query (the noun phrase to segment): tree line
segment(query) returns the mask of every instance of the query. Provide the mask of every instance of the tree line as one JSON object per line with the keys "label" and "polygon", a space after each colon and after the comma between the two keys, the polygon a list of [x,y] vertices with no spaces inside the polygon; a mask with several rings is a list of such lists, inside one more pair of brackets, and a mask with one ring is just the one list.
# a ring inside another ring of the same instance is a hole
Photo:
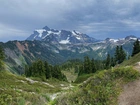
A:
{"label": "tree line", "polygon": [[116,65],[121,63],[126,59],[126,55],[125,51],[124,51],[122,46],[117,46],[115,52],[114,56],[111,57],[110,54],[107,54],[107,58],[106,59],[102,61],[98,60],[94,60],[93,57],[91,60],[88,56],[84,57],[83,65],[82,63],[79,69],[79,74],[77,75],[87,74],[94,73],[99,70],[106,69],[108,69],[115,66]]}
{"label": "tree line", "polygon": [[127,56],[125,51],[124,50],[122,46],[117,46],[115,50],[115,52],[114,56],[111,57],[110,54],[107,54],[107,57],[105,61],[105,69],[109,69],[110,67],[114,67],[115,65],[120,64],[125,60],[126,60],[126,56]]}
{"label": "tree line", "polygon": [[67,80],[65,75],[61,72],[60,67],[56,65],[54,66],[53,66],[49,64],[48,63],[47,61],[43,62],[42,60],[38,60],[32,63],[32,64],[28,66],[27,64],[25,67],[25,73],[26,77],[39,77],[43,79],[47,79],[54,78],[65,81]]}
{"label": "tree line", "polygon": [[[116,46],[115,52],[113,56],[111,56],[108,52],[106,59],[103,61],[98,61],[93,59],[93,57],[90,61],[89,57],[86,56],[84,59],[84,61],[82,65],[80,66],[79,75],[86,74],[94,73],[98,70],[105,69],[110,69],[110,68],[122,63],[125,59],[126,60],[127,55],[125,51],[122,46]],[[130,56],[133,56],[140,52],[140,43],[138,39],[134,42],[133,47],[132,55]]]}

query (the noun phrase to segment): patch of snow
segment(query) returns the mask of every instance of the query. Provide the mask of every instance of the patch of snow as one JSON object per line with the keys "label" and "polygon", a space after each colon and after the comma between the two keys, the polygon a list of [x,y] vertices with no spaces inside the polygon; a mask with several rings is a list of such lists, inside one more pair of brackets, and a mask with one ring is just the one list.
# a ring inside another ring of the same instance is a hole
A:
{"label": "patch of snow", "polygon": [[58,43],[62,44],[66,44],[70,43],[69,38],[69,36],[66,40],[62,40]]}
{"label": "patch of snow", "polygon": [[50,35],[51,34],[60,35],[61,31],[56,32],[50,31],[46,31],[48,32],[47,35],[46,35],[41,39],[43,39]]}
{"label": "patch of snow", "polygon": [[116,39],[110,39],[110,41],[114,42],[118,42],[120,40]]}
{"label": "patch of snow", "polygon": [[71,50],[72,52],[76,52],[76,50]]}
{"label": "patch of snow", "polygon": [[77,36],[77,33],[74,31],[72,31],[72,34],[76,36]]}
{"label": "patch of snow", "polygon": [[55,53],[59,53],[59,51],[58,50],[54,50]]}
{"label": "patch of snow", "polygon": [[78,34],[83,34],[77,31],[74,31]]}
{"label": "patch of snow", "polygon": [[77,36],[75,37],[79,40],[81,40],[81,37],[77,34],[81,34],[81,33],[76,31],[72,31],[72,34],[75,36]]}
{"label": "patch of snow", "polygon": [[38,36],[37,35],[33,37],[35,38],[34,39]]}
{"label": "patch of snow", "polygon": [[70,42],[67,40],[62,40],[58,43],[63,44],[68,44]]}
{"label": "patch of snow", "polygon": [[118,42],[120,40],[115,39],[117,40],[114,40],[114,42]]}
{"label": "patch of snow", "polygon": [[135,40],[137,40],[137,38],[130,37],[130,39]]}
{"label": "patch of snow", "polygon": [[79,40],[81,39],[79,36],[75,37]]}
{"label": "patch of snow", "polygon": [[79,51],[79,53],[84,53],[90,50],[86,49],[82,49],[84,50]]}
{"label": "patch of snow", "polygon": [[95,46],[97,47],[92,47],[92,50],[97,50],[103,47],[99,46]]}
{"label": "patch of snow", "polygon": [[39,30],[35,30],[39,33],[39,37],[42,37],[42,33],[47,30],[43,29],[37,29]]}
{"label": "patch of snow", "polygon": [[50,31],[46,31],[49,33],[46,35],[53,34],[59,35],[61,32],[61,31],[56,32]]}

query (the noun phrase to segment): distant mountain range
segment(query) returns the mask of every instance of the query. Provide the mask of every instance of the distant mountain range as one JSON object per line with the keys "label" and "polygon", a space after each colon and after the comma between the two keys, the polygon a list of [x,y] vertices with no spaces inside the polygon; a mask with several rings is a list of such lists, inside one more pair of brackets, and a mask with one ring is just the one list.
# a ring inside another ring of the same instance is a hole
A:
{"label": "distant mountain range", "polygon": [[134,41],[136,41],[137,37],[131,35],[121,39],[112,39],[108,38],[104,40],[98,40],[87,35],[76,31],[59,30],[51,29],[46,26],[42,29],[40,29],[33,31],[35,32],[26,39],[28,40],[22,41],[10,41],[6,43],[0,43],[4,48],[6,57],[5,61],[6,63],[6,68],[12,72],[16,73],[21,74],[24,72],[24,66],[38,59],[47,60],[49,63],[54,64],[59,64],[64,62],[69,59],[73,59],[77,58],[82,60],[84,56],[89,56],[90,58],[99,59],[105,59],[108,52],[109,53],[113,56],[115,49],[117,45],[120,46],[121,44],[127,53],[127,55],[131,55]]}
{"label": "distant mountain range", "polygon": [[87,35],[74,30],[72,31],[63,30],[59,30],[51,29],[46,26],[42,29],[35,30],[33,34],[26,39],[28,40],[32,40],[30,41],[37,40],[45,41],[53,43],[66,44],[70,44],[85,43],[93,43],[97,41],[97,40],[91,37],[90,37]]}

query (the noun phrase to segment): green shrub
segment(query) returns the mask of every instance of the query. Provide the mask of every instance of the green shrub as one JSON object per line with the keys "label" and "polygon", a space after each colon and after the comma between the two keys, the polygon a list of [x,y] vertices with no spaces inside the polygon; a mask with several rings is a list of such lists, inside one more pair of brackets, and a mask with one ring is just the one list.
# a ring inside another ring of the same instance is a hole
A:
{"label": "green shrub", "polygon": [[117,68],[109,70],[100,71],[100,72],[94,74],[94,76],[89,79],[81,85],[80,85],[78,89],[71,91],[66,94],[65,94],[60,97],[56,99],[56,105],[117,105],[117,98],[120,93],[122,89],[122,86],[127,83],[136,79],[140,76],[140,74],[138,71],[134,70],[130,67],[126,67],[124,68]]}

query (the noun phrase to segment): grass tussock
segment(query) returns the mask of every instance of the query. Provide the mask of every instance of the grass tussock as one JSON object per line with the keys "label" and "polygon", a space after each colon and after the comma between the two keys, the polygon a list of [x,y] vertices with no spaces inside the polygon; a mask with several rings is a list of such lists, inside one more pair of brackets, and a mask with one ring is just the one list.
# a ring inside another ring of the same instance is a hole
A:
{"label": "grass tussock", "polygon": [[72,90],[64,94],[60,97],[59,97],[54,101],[56,105],[117,105],[117,98],[120,93],[122,90],[123,85],[140,77],[140,75],[138,71],[134,70],[130,67],[127,67],[123,68],[117,68],[109,70],[100,71],[100,72],[93,74],[95,75],[86,81],[81,85],[79,87]]}

